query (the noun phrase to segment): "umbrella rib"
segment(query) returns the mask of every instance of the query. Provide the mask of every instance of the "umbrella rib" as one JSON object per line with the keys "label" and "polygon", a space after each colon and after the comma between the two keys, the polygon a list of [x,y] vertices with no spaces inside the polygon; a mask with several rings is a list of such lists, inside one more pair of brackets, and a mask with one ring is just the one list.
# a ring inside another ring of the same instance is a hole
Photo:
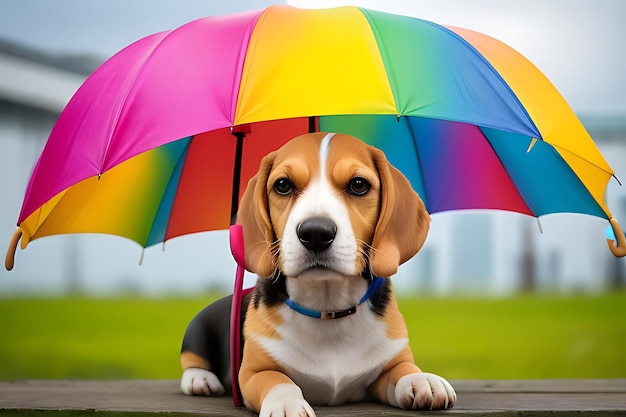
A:
{"label": "umbrella rib", "polygon": [[424,196],[420,196],[424,203],[427,208],[429,207],[429,198],[423,171],[421,157],[417,144],[415,134],[409,122],[408,116],[402,116],[398,115],[396,120],[400,123],[402,119],[406,124],[407,128],[411,137],[415,152],[417,156],[418,164],[418,168],[420,172],[420,176],[422,181],[423,187]]}
{"label": "umbrella rib", "polygon": [[[175,30],[169,30],[171,31],[162,32],[163,36],[152,47],[146,57],[142,62],[140,67],[133,75],[132,79],[127,87],[120,93],[123,93],[117,96],[120,97],[120,103],[116,110],[114,117],[110,124],[105,148],[100,166],[101,171],[103,171],[115,130],[117,126],[123,110],[125,106],[130,93],[147,64],[154,55],[157,49],[170,35]],[[97,175],[101,176],[102,172]]]}
{"label": "umbrella rib", "polygon": [[[537,137],[541,137],[541,134],[537,126],[518,96],[509,84],[491,62],[473,45],[461,36],[449,28],[448,27],[439,25],[441,28],[450,33],[450,35],[456,38],[468,48],[475,53],[478,58],[483,62],[485,66],[501,83],[504,88],[514,99],[518,109],[525,118],[523,122]],[[432,25],[436,25],[435,23],[426,21]]]}
{"label": "umbrella rib", "polygon": [[[549,142],[545,142],[547,143],[558,151],[562,156],[561,151],[567,152],[567,153],[575,156],[586,162],[595,168],[617,179],[614,172],[610,171],[608,171],[594,163],[572,151],[563,147],[559,146]],[[621,186],[621,181],[620,184]]]}
{"label": "umbrella rib", "polygon": [[[560,150],[562,150],[584,161],[593,167],[603,172],[608,175],[617,179],[614,172],[608,171],[599,166],[583,157],[564,148],[550,143],[550,144],[557,152],[562,159],[564,159],[563,155]],[[581,183],[585,189],[601,210],[609,219],[613,216],[608,207],[604,202],[598,201],[591,191],[582,180],[580,177],[568,163],[567,165],[572,172],[578,179]],[[621,182],[617,181],[621,186]],[[606,190],[606,183],[605,188]]]}

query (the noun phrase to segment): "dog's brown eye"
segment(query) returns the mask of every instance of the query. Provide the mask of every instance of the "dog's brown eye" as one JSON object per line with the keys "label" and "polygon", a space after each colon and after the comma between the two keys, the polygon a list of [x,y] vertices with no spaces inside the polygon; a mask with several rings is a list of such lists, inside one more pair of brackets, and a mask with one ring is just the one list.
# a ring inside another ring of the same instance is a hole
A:
{"label": "dog's brown eye", "polygon": [[273,187],[276,192],[281,195],[286,195],[290,194],[293,190],[294,187],[292,182],[289,179],[285,178],[280,178],[274,183]]}
{"label": "dog's brown eye", "polygon": [[356,177],[351,179],[348,185],[348,191],[353,194],[359,196],[366,194],[370,188],[370,183],[365,179],[360,177]]}

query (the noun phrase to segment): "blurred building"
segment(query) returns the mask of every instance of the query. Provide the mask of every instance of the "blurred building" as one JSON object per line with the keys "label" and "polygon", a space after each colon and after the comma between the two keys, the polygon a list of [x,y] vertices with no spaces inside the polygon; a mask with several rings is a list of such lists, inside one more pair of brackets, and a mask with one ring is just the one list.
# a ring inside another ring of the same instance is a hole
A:
{"label": "blurred building", "polygon": [[[68,57],[48,55],[10,43],[0,41],[0,179],[0,191],[2,198],[0,209],[0,239],[8,243],[8,237],[15,225],[30,173],[58,116],[69,99],[88,75],[99,63],[97,59],[85,57]],[[74,261],[70,261],[74,254],[73,239],[63,239],[46,251],[57,252],[46,258],[55,260],[51,265],[43,265],[33,258],[22,266],[23,270],[14,277],[8,276],[0,276],[0,290],[4,285],[7,292],[13,289],[27,289],[34,286],[44,292],[51,291],[57,292],[66,286],[66,277],[74,278],[76,272],[71,270]],[[42,274],[49,275],[51,279],[35,280],[39,284],[35,285],[28,277]]]}
{"label": "blurred building", "polygon": [[[604,238],[605,221],[587,216],[562,214],[538,219],[511,213],[480,211],[434,215],[428,242],[420,254],[402,268],[396,279],[396,285],[409,290],[440,294],[505,294],[520,290],[599,290],[624,285],[624,261],[614,259],[607,249]],[[30,173],[56,119],[71,96],[89,74],[102,60],[98,58],[51,56],[0,41],[0,179],[0,242],[8,242],[15,225]],[[223,279],[217,284],[227,290],[232,282],[233,263],[229,260],[226,236],[218,233],[216,243],[224,252],[215,254],[215,260],[198,260],[199,256],[190,253],[190,260],[165,261],[173,270],[164,273],[165,267],[137,267],[134,261],[130,265],[120,258],[126,247],[112,255],[103,250],[111,241],[93,243],[86,236],[58,236],[35,242],[23,253],[19,253],[15,271],[0,271],[0,296],[14,293],[83,291],[87,292],[124,290],[162,292],[176,288],[178,292],[196,293],[211,286],[208,281]],[[620,179],[626,180],[626,116],[595,115],[581,119]],[[626,193],[614,179],[608,188],[607,199],[616,217],[626,225]],[[135,255],[139,259],[140,249],[134,247]],[[200,249],[205,259],[209,251]]]}

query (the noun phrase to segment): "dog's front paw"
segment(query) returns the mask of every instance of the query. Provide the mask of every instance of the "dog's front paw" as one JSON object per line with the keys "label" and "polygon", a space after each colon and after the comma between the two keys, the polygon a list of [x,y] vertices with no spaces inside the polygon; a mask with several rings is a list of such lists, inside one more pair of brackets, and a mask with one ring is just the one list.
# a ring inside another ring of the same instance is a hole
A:
{"label": "dog's front paw", "polygon": [[429,373],[414,373],[402,377],[395,386],[395,399],[398,407],[404,409],[423,410],[446,409],[453,407],[456,401],[456,393],[450,384],[444,379],[437,375]]}
{"label": "dog's front paw", "polygon": [[180,387],[183,393],[187,395],[207,395],[205,396],[222,395],[225,393],[225,389],[215,374],[207,370],[198,368],[189,368],[184,370],[181,378]]}
{"label": "dog's front paw", "polygon": [[315,413],[309,404],[304,398],[301,390],[297,385],[286,383],[284,384],[279,384],[272,388],[263,401],[259,415],[259,417],[315,417]]}

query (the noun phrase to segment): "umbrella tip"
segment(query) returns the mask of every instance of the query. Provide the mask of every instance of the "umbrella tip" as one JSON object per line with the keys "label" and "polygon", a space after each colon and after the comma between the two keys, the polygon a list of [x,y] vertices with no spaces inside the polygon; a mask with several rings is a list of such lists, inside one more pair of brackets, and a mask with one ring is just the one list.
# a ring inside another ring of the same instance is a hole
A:
{"label": "umbrella tip", "polygon": [[22,236],[22,231],[20,227],[17,227],[13,233],[8,247],[5,259],[5,270],[10,271],[14,268],[15,257],[17,246],[19,241]]}
{"label": "umbrella tip", "polygon": [[622,257],[626,256],[626,236],[623,231],[619,223],[615,218],[609,219],[610,224],[607,228],[607,242],[610,250],[615,257]]}

